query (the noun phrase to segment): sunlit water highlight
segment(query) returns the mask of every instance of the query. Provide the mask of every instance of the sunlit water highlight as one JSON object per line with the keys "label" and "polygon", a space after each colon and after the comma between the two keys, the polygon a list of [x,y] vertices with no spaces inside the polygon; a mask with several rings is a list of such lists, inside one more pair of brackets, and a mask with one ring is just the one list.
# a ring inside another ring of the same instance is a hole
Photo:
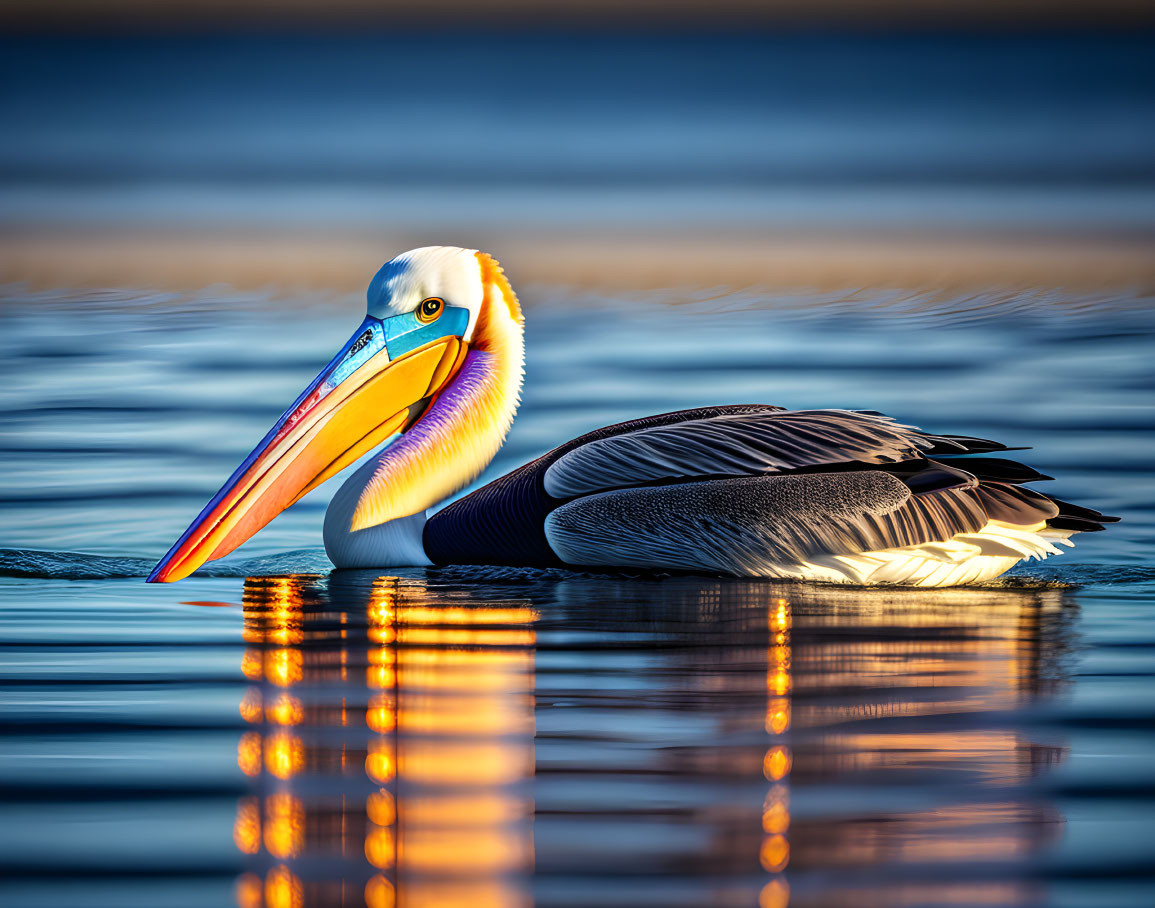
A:
{"label": "sunlit water highlight", "polygon": [[994,589],[929,592],[869,591],[689,578],[620,578],[477,568],[331,573],[318,544],[327,489],[307,497],[231,558],[176,586],[144,586],[141,577],[362,316],[357,299],[304,301],[208,290],[194,297],[132,293],[32,295],[11,287],[3,297],[0,573],[4,745],[0,749],[0,900],[6,905],[297,905],[433,903],[579,905],[1146,905],[1152,885],[1153,713],[1152,411],[1154,318],[1147,299],[1075,297],[1056,291],[1006,295],[682,293],[591,300],[550,288],[526,288],[529,363],[524,407],[491,477],[589,428],[641,414],[722,401],[873,408],[923,426],[1035,446],[1023,459],[1057,477],[1054,493],[1124,517],[1124,522]]}

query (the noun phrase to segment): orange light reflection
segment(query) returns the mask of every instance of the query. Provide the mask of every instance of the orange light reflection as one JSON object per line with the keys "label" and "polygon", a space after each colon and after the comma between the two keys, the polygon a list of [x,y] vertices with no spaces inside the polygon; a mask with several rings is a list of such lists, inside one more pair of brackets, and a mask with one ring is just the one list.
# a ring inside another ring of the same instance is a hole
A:
{"label": "orange light reflection", "polygon": [[300,853],[304,839],[304,810],[300,801],[290,793],[279,792],[267,797],[265,804],[265,829],[264,838],[265,846],[272,856],[283,859],[295,857]]}
{"label": "orange light reflection", "polygon": [[266,908],[303,908],[304,900],[303,886],[298,878],[285,866],[279,866],[270,871],[266,877],[265,884],[265,896]]}
{"label": "orange light reflection", "polygon": [[[774,783],[765,796],[761,816],[761,823],[764,836],[759,853],[760,864],[768,873],[781,873],[789,863],[790,847],[786,835],[791,823],[789,808],[789,789],[786,782],[792,763],[791,751],[781,743],[772,745],[765,753],[762,764],[764,778]],[[792,689],[790,632],[791,618],[789,601],[777,598],[768,612],[767,689],[765,731],[772,736],[778,736],[789,730],[791,707],[789,696]],[[774,880],[764,887],[759,898],[760,906],[786,906],[790,894],[783,881]],[[783,887],[775,886],[779,881]]]}
{"label": "orange light reflection", "polygon": [[269,736],[265,743],[265,767],[269,773],[280,779],[288,779],[300,771],[304,762],[303,746],[299,738],[289,732],[279,731]]}

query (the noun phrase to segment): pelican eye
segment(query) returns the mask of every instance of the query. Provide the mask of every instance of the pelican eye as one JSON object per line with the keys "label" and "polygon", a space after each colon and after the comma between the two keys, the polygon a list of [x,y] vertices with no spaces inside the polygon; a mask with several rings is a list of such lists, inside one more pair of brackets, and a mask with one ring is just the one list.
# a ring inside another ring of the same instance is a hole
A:
{"label": "pelican eye", "polygon": [[419,321],[423,323],[430,323],[438,318],[444,309],[445,304],[443,299],[435,297],[423,299],[416,311],[416,316]]}

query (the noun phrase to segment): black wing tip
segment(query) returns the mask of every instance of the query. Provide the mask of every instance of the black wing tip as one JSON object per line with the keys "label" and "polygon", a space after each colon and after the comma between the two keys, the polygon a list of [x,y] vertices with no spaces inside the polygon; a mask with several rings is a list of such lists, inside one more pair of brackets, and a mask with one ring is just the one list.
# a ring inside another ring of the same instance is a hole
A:
{"label": "black wing tip", "polygon": [[1094,509],[1081,506],[1052,497],[1052,501],[1059,509],[1059,515],[1046,521],[1047,525],[1052,528],[1070,530],[1078,532],[1099,532],[1105,529],[1104,524],[1111,524],[1119,522],[1122,518],[1116,516],[1106,515]]}
{"label": "black wing tip", "polygon": [[998,452],[1031,450],[1031,446],[1010,446],[994,440],[973,436],[938,433],[929,433],[923,432],[922,434],[932,442],[946,442],[934,446],[926,453],[941,456],[991,453]]}
{"label": "black wing tip", "polygon": [[1020,462],[1002,458],[985,457],[979,456],[956,460],[952,459],[943,464],[964,470],[982,481],[992,481],[1020,485],[1028,483],[1053,480],[1055,478]]}
{"label": "black wing tip", "polygon": [[1121,521],[1121,517],[1106,515],[1094,509],[1074,504],[1061,499],[1052,497],[1052,501],[1058,507],[1060,512],[1059,516],[1068,517],[1074,517],[1102,523],[1113,523]]}
{"label": "black wing tip", "polygon": [[1054,529],[1069,530],[1077,532],[1100,532],[1106,529],[1101,523],[1080,518],[1059,516],[1061,517],[1051,518],[1046,521],[1047,526]]}
{"label": "black wing tip", "polygon": [[994,440],[962,435],[949,435],[944,434],[927,436],[933,440],[947,441],[947,445],[937,445],[927,452],[932,455],[937,454],[977,454],[1013,450],[1024,450],[1024,448],[1012,448]]}

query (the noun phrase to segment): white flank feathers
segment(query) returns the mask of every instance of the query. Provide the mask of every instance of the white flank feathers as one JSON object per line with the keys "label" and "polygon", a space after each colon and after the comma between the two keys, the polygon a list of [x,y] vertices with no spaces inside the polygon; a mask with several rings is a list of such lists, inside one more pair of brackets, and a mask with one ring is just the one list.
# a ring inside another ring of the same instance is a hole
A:
{"label": "white flank feathers", "polygon": [[1031,526],[1016,526],[991,520],[977,533],[958,534],[949,541],[847,555],[831,555],[818,561],[789,566],[771,566],[776,573],[766,576],[782,576],[826,582],[861,584],[881,584],[926,587],[943,587],[987,581],[997,578],[1023,559],[1042,559],[1061,552],[1057,545],[1074,546],[1069,540],[1072,531],[1051,528],[1042,523]]}

